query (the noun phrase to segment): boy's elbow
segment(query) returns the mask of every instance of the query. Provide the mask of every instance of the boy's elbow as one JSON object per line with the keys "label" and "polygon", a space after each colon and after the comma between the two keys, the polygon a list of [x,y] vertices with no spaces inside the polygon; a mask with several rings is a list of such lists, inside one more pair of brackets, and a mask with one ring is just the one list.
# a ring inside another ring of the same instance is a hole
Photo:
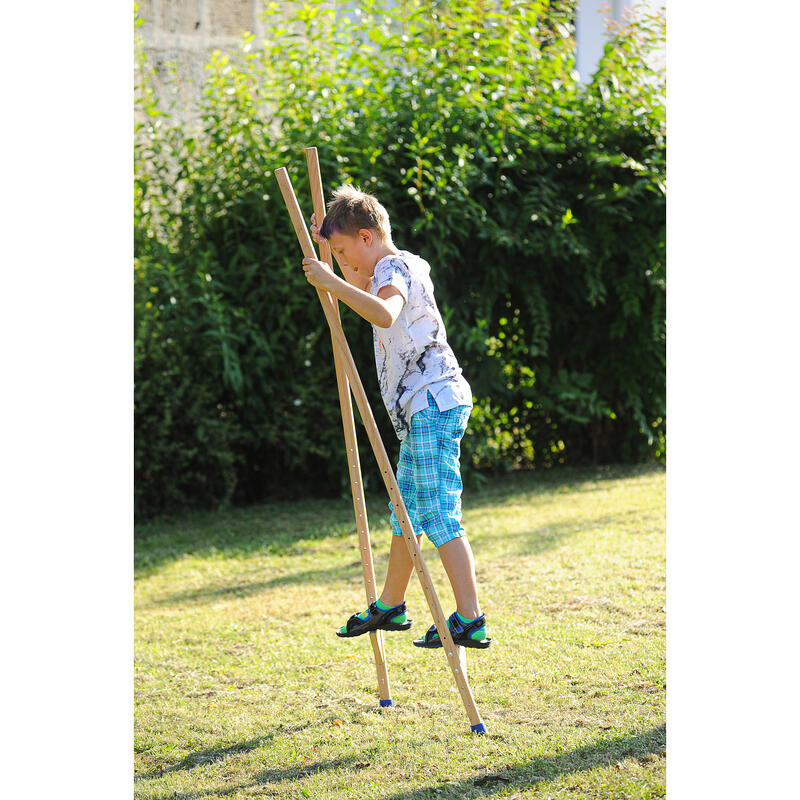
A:
{"label": "boy's elbow", "polygon": [[374,322],[377,326],[383,329],[389,328],[393,325],[395,320],[391,314],[388,310],[382,310],[378,319]]}
{"label": "boy's elbow", "polygon": [[402,304],[393,303],[384,309],[385,317],[385,323],[380,326],[388,329],[394,325],[401,313],[403,306]]}
{"label": "boy's elbow", "polygon": [[374,323],[379,327],[384,328],[388,328],[392,327],[400,315],[404,305],[404,300],[401,295],[397,294],[392,296],[387,299],[382,299],[378,313],[378,318]]}

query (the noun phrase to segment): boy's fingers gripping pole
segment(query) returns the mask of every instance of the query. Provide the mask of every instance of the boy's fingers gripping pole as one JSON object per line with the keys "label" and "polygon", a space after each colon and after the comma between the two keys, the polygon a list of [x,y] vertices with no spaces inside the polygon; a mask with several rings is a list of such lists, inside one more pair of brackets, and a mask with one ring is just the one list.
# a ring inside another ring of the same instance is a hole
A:
{"label": "boy's fingers gripping pole", "polygon": [[[329,295],[325,301],[318,290],[333,339],[341,348],[342,360],[374,453],[404,536],[457,686],[470,721],[473,732],[481,734],[487,731],[478,711],[472,693],[460,664],[458,650],[453,641],[412,528],[409,522],[406,508],[381,438],[338,317],[335,312]],[[315,258],[313,245],[284,167],[275,172],[304,256]]]}
{"label": "boy's fingers gripping pole", "polygon": [[[366,593],[367,603],[371,604],[376,601],[377,595],[367,513],[365,502],[355,426],[349,384],[339,350],[332,334],[332,339],[338,390],[349,469],[352,496]],[[321,228],[325,215],[325,204],[317,148],[309,147],[305,149],[316,224]],[[381,706],[386,707],[392,704],[382,631],[378,630],[369,633],[375,661]],[[333,267],[330,246],[325,240],[319,243],[321,259]],[[332,297],[333,307],[338,317],[338,301]]]}

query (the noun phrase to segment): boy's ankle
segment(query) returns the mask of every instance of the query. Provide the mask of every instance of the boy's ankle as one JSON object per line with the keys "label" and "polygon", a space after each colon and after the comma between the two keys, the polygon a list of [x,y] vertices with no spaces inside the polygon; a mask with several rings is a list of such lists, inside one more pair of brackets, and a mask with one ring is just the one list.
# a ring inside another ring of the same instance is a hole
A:
{"label": "boy's ankle", "polygon": [[405,602],[403,598],[397,602],[389,601],[384,600],[381,596],[376,602],[376,603],[381,610],[387,610],[403,604]]}

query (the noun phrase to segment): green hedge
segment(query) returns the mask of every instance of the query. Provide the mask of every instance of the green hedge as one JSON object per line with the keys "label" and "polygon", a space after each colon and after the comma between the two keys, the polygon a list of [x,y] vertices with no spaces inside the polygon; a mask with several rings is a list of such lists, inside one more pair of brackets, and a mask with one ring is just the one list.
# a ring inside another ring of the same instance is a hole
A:
{"label": "green hedge", "polygon": [[[135,466],[137,514],[144,516],[186,507],[211,507],[289,494],[341,492],[347,480],[330,340],[315,293],[302,276],[300,252],[272,171],[287,165],[303,210],[311,214],[303,147],[316,144],[327,189],[348,180],[375,194],[390,212],[395,243],[428,259],[451,341],[477,400],[461,459],[469,480],[483,471],[574,463],[663,460],[665,447],[665,136],[663,75],[647,66],[648,52],[663,41],[664,17],[642,17],[617,33],[588,87],[576,82],[570,22],[573,3],[502,2],[497,10],[479,0],[451,4],[416,0],[387,11],[378,3],[362,3],[353,20],[314,4],[292,3],[268,11],[269,35],[261,49],[247,36],[236,53],[215,53],[208,65],[206,86],[192,123],[178,124],[169,89],[156,92],[147,60],[139,46],[135,170]],[[398,446],[376,387],[370,328],[345,308],[343,323],[391,456]],[[361,444],[366,486],[380,485],[367,445]]]}

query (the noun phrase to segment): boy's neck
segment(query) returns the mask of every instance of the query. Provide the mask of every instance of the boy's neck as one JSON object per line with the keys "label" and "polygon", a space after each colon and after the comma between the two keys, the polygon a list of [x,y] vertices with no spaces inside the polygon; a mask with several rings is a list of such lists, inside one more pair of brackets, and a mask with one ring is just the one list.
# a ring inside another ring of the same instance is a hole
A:
{"label": "boy's neck", "polygon": [[369,271],[369,278],[374,274],[374,268],[381,259],[389,255],[397,255],[401,252],[395,246],[391,240],[380,244],[375,255],[375,260]]}

